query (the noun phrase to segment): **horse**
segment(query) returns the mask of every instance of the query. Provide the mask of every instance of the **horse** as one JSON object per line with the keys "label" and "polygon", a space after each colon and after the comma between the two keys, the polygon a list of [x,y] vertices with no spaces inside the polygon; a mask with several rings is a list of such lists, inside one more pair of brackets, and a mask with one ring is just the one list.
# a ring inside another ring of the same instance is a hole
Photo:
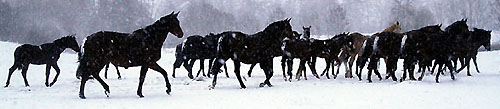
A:
{"label": "horse", "polygon": [[[339,58],[342,64],[343,63],[344,63],[346,70],[345,78],[352,78],[352,67],[354,64],[355,60],[357,56],[362,54],[362,48],[363,44],[368,38],[368,36],[365,36],[359,33],[352,33],[348,35],[353,39],[352,48],[346,47],[342,47],[342,51],[340,54]],[[348,64],[349,66],[346,65],[347,61],[349,62]],[[322,76],[324,73],[321,75]],[[338,67],[340,67],[339,65]]]}
{"label": "horse", "polygon": [[167,72],[156,63],[161,57],[161,52],[162,46],[169,32],[181,39],[184,33],[179,25],[179,21],[177,18],[179,12],[175,13],[173,12],[170,14],[162,17],[152,24],[131,33],[123,33],[107,31],[102,31],[94,33],[87,37],[83,45],[83,52],[81,57],[79,60],[79,65],[76,72],[82,77],[80,87],[79,97],[82,99],[86,99],[84,92],[85,84],[91,75],[104,87],[106,96],[109,97],[109,87],[99,76],[99,72],[106,64],[110,62],[121,67],[126,67],[124,68],[141,66],[139,81],[139,85],[137,91],[137,95],[142,98],[143,97],[142,88],[147,71],[151,69],[161,73],[165,80],[167,89],[165,93],[170,94],[171,90],[171,85],[169,82]]}
{"label": "horse", "polygon": [[[288,37],[283,40],[283,41],[290,40],[298,40],[301,35],[302,37],[302,34],[300,34],[296,31],[293,31],[293,35]],[[281,62],[282,70],[285,82],[286,80],[286,75],[285,73],[286,65],[287,60],[288,62],[287,58],[283,57],[282,57]],[[248,74],[249,77],[251,77],[251,74],[253,69],[256,65],[256,62],[255,64],[251,64],[251,66],[247,74]],[[274,55],[275,57],[280,56],[282,56],[282,53],[283,52],[275,52]],[[292,60],[291,62],[293,62]],[[282,46],[283,48],[283,45]]]}
{"label": "horse", "polygon": [[290,24],[290,19],[283,20],[274,22],[267,26],[264,30],[252,35],[248,35],[240,32],[228,31],[218,34],[222,37],[218,40],[217,57],[214,61],[215,62],[213,66],[210,70],[210,74],[214,75],[213,81],[210,89],[216,88],[215,87],[217,79],[217,72],[219,72],[221,66],[230,58],[233,60],[235,68],[235,74],[240,84],[241,88],[246,88],[241,78],[240,73],[240,62],[248,64],[252,64],[259,63],[260,67],[264,70],[266,77],[265,82],[260,83],[259,87],[263,87],[266,85],[270,87],[272,86],[270,80],[273,74],[273,59],[275,55],[280,52],[280,47],[284,38],[293,34],[292,30],[292,26]]}
{"label": "horse", "polygon": [[[369,38],[365,44],[363,48],[364,48],[362,57],[358,58],[359,59],[360,59],[359,65],[365,66],[364,65],[364,64],[369,58],[368,71],[368,82],[372,83],[371,77],[373,70],[377,76],[378,76],[380,80],[382,79],[380,74],[378,71],[378,67],[379,59],[383,57],[386,61],[386,72],[390,78],[391,76],[393,81],[396,81],[397,79],[395,76],[395,71],[397,68],[397,62],[399,58],[400,55],[401,43],[403,36],[403,34],[392,32],[380,32],[382,33],[377,33],[372,36],[372,38]],[[358,76],[362,75],[359,71]]]}
{"label": "horse", "polygon": [[[203,37],[199,35],[195,35],[187,37],[184,42],[183,42],[176,47],[176,54],[175,52],[176,59],[173,65],[174,67],[172,76],[175,78],[175,69],[180,67],[182,64],[188,72],[188,77],[193,80],[192,69],[193,65],[196,60],[199,59],[200,61],[200,68],[196,76],[197,78],[199,75],[201,71],[203,76],[206,76],[204,72],[204,60],[206,59],[210,59],[209,63],[209,67],[211,67],[212,61],[215,57],[214,53],[211,52],[217,51],[216,50],[218,38],[217,36],[212,33],[209,34],[204,37]],[[226,76],[229,77],[227,72],[227,68],[224,64],[224,67],[226,71]]]}
{"label": "horse", "polygon": [[[365,36],[359,33],[353,33],[349,35],[349,36],[353,38],[353,45],[352,49],[345,47],[342,48],[342,52],[339,57],[340,57],[341,63],[344,63],[346,70],[345,78],[352,78],[352,67],[357,57],[361,56],[363,52],[363,50],[362,50],[364,42],[368,39],[369,36]],[[402,30],[399,22],[395,22],[397,23],[392,24],[388,27],[383,30],[382,32],[389,32],[402,33]],[[356,69],[356,75],[360,75],[357,72],[358,69]],[[346,65],[347,61],[349,61],[349,66]],[[361,77],[359,76],[358,77],[361,81]],[[340,64],[337,66],[340,67]]]}
{"label": "horse", "polygon": [[[282,59],[283,59],[282,63],[283,77],[285,81],[291,81],[292,77],[292,73],[291,73],[293,65],[293,60],[294,58],[298,58],[301,60],[299,66],[299,71],[298,69],[297,75],[297,79],[301,80],[300,79],[299,72],[301,71],[300,69],[304,69],[304,73],[305,73],[305,62],[307,62],[303,60],[309,60],[313,54],[313,50],[320,47],[316,46],[312,46],[312,41],[313,43],[315,39],[311,39],[307,38],[307,36],[302,37],[304,38],[298,39],[287,39],[283,40],[282,49]],[[288,80],[285,73],[285,69],[287,65],[288,67],[287,73],[289,77],[289,79]],[[309,28],[304,28],[304,33],[305,33],[311,29]],[[313,71],[313,75],[319,78],[315,71]],[[313,70],[311,65],[310,67],[312,71]],[[305,79],[307,80],[307,78],[304,74]],[[322,47],[320,48],[324,48],[326,47]]]}
{"label": "horse", "polygon": [[462,59],[465,59],[467,54],[467,50],[462,48],[466,48],[467,46],[467,39],[469,39],[470,35],[470,31],[468,30],[467,19],[463,19],[459,21],[457,21],[446,27],[444,32],[445,32],[449,35],[450,39],[454,44],[451,46],[453,50],[453,55],[452,60],[454,64],[455,70],[457,67],[457,61],[458,59],[462,60],[461,68],[457,71],[463,70],[461,69],[465,68],[465,64]]}
{"label": "horse", "polygon": [[[56,40],[51,43],[40,44],[40,46],[28,44],[24,44],[16,48],[14,52],[14,64],[10,67],[8,76],[6,84],[4,87],[8,87],[10,83],[11,76],[16,69],[18,70],[22,69],[21,73],[23,77],[26,88],[30,86],[27,80],[26,76],[28,68],[30,64],[39,65],[46,64],[46,79],[45,86],[50,87],[54,85],[60,73],[60,70],[58,66],[57,62],[60,57],[60,54],[67,48],[69,48],[76,52],[80,52],[79,46],[75,38],[75,35],[69,35]],[[53,80],[49,85],[49,77],[51,68],[54,68],[57,73]]]}
{"label": "horse", "polygon": [[[433,40],[431,40],[433,34],[434,35],[441,35],[442,30],[439,28],[441,28],[441,24],[437,25],[434,25],[423,27],[417,30],[414,30],[403,33],[405,34],[401,43],[402,48],[401,49],[401,59],[404,59],[403,64],[403,71],[404,71],[403,75],[400,80],[401,82],[405,80],[406,79],[406,75],[408,72],[410,80],[416,80],[414,76],[414,72],[415,66],[418,62],[420,67],[418,72],[423,71],[424,71],[427,66],[426,62],[432,61],[432,57],[427,57],[426,61],[424,55],[429,54],[426,52],[420,52],[423,51],[430,51],[428,50],[421,50],[427,45],[431,45]],[[431,48],[427,48],[425,49],[429,49]]]}
{"label": "horse", "polygon": [[[322,76],[326,71],[327,79],[330,79],[328,72],[329,68],[330,70],[330,64],[332,67],[332,75],[335,80],[338,75],[339,69],[337,69],[337,73],[334,73],[334,62],[340,63],[339,55],[341,51],[342,47],[347,47],[351,50],[353,45],[352,46],[353,39],[347,35],[350,33],[341,33],[329,39],[325,40],[320,40],[312,41],[312,49],[313,47],[310,63],[307,64],[311,64],[310,67],[313,72],[313,74],[316,74],[315,65],[317,57],[324,58],[326,63],[326,67],[323,71],[323,72]],[[305,68],[301,70],[305,70]]]}
{"label": "horse", "polygon": [[[467,75],[470,76],[471,76],[469,69],[470,65],[470,60],[472,59],[476,67],[476,71],[479,73],[480,72],[477,66],[477,62],[476,62],[478,51],[478,50],[482,45],[487,51],[491,51],[491,42],[490,44],[491,36],[491,31],[487,31],[483,29],[473,28],[473,30],[470,35],[471,35],[467,41],[468,42],[466,47],[461,49],[466,49],[464,50],[468,52],[465,53],[465,62],[463,62],[467,68]],[[459,72],[463,69],[460,69],[456,72]]]}

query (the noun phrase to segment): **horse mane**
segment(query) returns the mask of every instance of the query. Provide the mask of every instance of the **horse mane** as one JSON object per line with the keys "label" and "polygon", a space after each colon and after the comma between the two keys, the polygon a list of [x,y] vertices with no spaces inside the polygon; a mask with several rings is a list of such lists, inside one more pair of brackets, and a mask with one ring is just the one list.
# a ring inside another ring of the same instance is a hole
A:
{"label": "horse mane", "polygon": [[60,38],[53,41],[52,43],[56,44],[60,44],[64,43],[64,40],[66,40],[70,39],[75,38],[75,34],[67,36],[65,36]]}

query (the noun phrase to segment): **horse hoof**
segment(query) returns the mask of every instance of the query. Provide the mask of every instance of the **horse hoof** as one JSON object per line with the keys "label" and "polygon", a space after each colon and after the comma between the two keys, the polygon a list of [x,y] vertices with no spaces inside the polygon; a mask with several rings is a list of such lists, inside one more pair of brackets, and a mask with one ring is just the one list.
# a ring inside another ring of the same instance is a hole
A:
{"label": "horse hoof", "polygon": [[422,79],[424,78],[420,77],[419,76],[418,81],[422,81]]}
{"label": "horse hoof", "polygon": [[118,76],[118,80],[121,80],[123,78],[119,77]]}
{"label": "horse hoof", "polygon": [[171,91],[170,89],[167,89],[166,92],[169,96]]}
{"label": "horse hoof", "polygon": [[267,84],[264,83],[261,83],[260,82],[259,87],[263,87]]}
{"label": "horse hoof", "polygon": [[44,86],[49,87],[49,84],[47,83],[44,84],[46,85]]}
{"label": "horse hoof", "polygon": [[56,83],[52,83],[48,86],[51,87]]}
{"label": "horse hoof", "polygon": [[86,98],[82,93],[81,95],[80,93],[79,98],[83,99],[87,99]]}
{"label": "horse hoof", "polygon": [[142,95],[137,95],[141,98],[144,98],[144,96]]}

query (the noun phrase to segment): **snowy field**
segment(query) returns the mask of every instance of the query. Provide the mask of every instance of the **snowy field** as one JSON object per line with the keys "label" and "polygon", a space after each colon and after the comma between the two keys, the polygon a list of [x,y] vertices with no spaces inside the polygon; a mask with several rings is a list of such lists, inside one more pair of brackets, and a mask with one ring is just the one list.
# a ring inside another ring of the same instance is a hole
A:
{"label": "snowy field", "polygon": [[[265,108],[385,108],[399,109],[404,108],[438,108],[457,109],[468,108],[481,109],[492,108],[496,109],[500,108],[500,64],[499,51],[485,52],[479,53],[478,58],[481,74],[472,69],[472,77],[467,77],[464,72],[460,73],[455,81],[451,80],[448,73],[440,78],[440,83],[435,83],[433,75],[426,75],[423,81],[406,81],[401,83],[388,80],[376,81],[368,84],[366,80],[348,79],[344,78],[343,67],[337,80],[329,80],[324,77],[315,80],[308,70],[308,80],[286,82],[282,80],[282,73],[279,61],[280,57],[274,59],[274,76],[271,81],[275,87],[258,88],[258,84],[265,78],[262,70],[257,66],[254,70],[254,76],[246,81],[247,89],[241,89],[234,75],[232,64],[228,64],[230,79],[219,75],[219,80],[215,90],[209,90],[208,86],[212,83],[210,78],[202,78],[197,81],[193,81],[187,78],[187,71],[183,68],[177,69],[177,78],[173,79],[171,75],[174,58],[173,49],[164,49],[163,57],[159,62],[160,66],[167,70],[172,87],[171,96],[165,93],[165,85],[163,77],[157,72],[149,70],[144,85],[143,93],[146,98],[139,98],[136,94],[139,72],[139,68],[120,69],[122,73],[123,79],[118,81],[115,69],[111,67],[106,81],[110,86],[111,96],[107,98],[101,85],[96,80],[90,80],[86,86],[86,100],[78,99],[78,94],[80,82],[75,77],[76,68],[78,64],[76,54],[63,53],[58,63],[62,71],[57,83],[52,87],[46,88],[44,84],[45,72],[45,66],[31,65],[28,71],[28,80],[31,86],[29,89],[25,88],[20,71],[16,71],[12,76],[10,88],[0,88],[0,107],[4,109],[21,108],[65,108],[132,108],[136,109],[145,108],[213,108],[217,109],[226,108],[251,108],[256,109]],[[13,53],[18,44],[6,42],[0,42],[0,70],[5,73],[0,73],[1,86],[5,85],[9,68],[13,63]],[[317,71],[322,71],[324,67],[324,60],[318,60]],[[399,61],[397,76],[401,76],[402,61]],[[243,65],[241,71],[246,74],[250,65]],[[52,68],[50,82],[56,73]],[[193,71],[197,71],[200,64],[196,63]],[[366,72],[363,72],[363,79],[366,79]],[[384,66],[379,71],[385,72]],[[297,70],[297,63],[293,68]],[[104,74],[102,70],[101,76]]]}

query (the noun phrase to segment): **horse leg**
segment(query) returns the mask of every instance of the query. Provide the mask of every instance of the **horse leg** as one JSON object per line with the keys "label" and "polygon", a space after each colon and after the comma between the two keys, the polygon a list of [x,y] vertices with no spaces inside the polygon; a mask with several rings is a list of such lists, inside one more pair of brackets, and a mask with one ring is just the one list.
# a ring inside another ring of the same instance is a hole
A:
{"label": "horse leg", "polygon": [[[437,65],[437,64],[438,63],[434,62],[431,72],[431,74],[433,74],[435,69]],[[419,72],[420,72],[420,71],[419,70]]]}
{"label": "horse leg", "polygon": [[243,82],[241,78],[240,71],[241,63],[239,61],[235,60],[233,60],[235,68],[234,67],[234,72],[237,78],[241,88],[243,89],[246,88],[246,87]]}
{"label": "horse leg", "polygon": [[88,81],[89,76],[85,74],[84,73],[81,77],[81,82],[80,86],[79,97],[82,99],[86,99],[86,97],[84,95],[84,90],[87,79]]}
{"label": "horse leg", "polygon": [[[335,80],[338,75],[340,71],[339,71],[340,70],[341,63],[340,64],[337,64],[337,71],[336,74],[337,76],[334,77]],[[333,62],[340,62],[340,61],[333,61]],[[332,64],[332,66],[336,64]],[[348,73],[346,72],[346,73]],[[332,67],[333,68],[333,67]],[[347,78],[347,77],[346,78]]]}
{"label": "horse leg", "polygon": [[8,87],[10,83],[11,76],[15,70],[19,67],[20,67],[20,64],[16,63],[14,63],[14,64],[9,70],[9,72],[6,84],[4,87]]}
{"label": "horse leg", "polygon": [[114,65],[117,72],[118,78],[120,81],[121,79],[122,78],[118,68],[118,65]]}
{"label": "horse leg", "polygon": [[229,78],[227,67],[227,65],[225,63],[223,66],[225,70],[226,77]]}
{"label": "horse leg", "polygon": [[408,68],[409,66],[407,62],[404,62],[403,67],[403,73],[401,79],[400,77],[400,82],[404,81],[406,79],[407,71],[410,69]]}
{"label": "horse leg", "polygon": [[478,57],[474,56],[473,55],[472,60],[475,66],[477,73],[480,73],[479,68],[478,68],[476,60],[477,58]]}
{"label": "horse leg", "polygon": [[22,73],[21,71],[25,84],[26,87],[30,87],[29,86],[26,75],[29,65],[28,63],[27,63],[23,65],[24,67],[22,69]]}
{"label": "horse leg", "polygon": [[57,80],[60,73],[60,70],[57,64],[58,63],[55,63],[50,65],[51,66],[55,69],[56,73],[56,75],[52,82],[50,83],[50,87],[52,87],[55,83]]}
{"label": "horse leg", "polygon": [[107,73],[109,66],[110,63],[107,63],[105,67],[105,73],[104,76],[106,80],[107,78]]}
{"label": "horse leg", "polygon": [[[166,92],[169,96],[170,95],[171,89],[171,85],[168,79],[168,75],[167,72],[156,63],[149,65],[149,69],[150,68],[155,71],[159,72],[164,77],[167,89]],[[142,83],[141,86],[142,88]],[[144,76],[145,78],[145,75]]]}
{"label": "horse leg", "polygon": [[102,77],[101,79],[98,73],[93,73],[92,76],[102,85],[105,90],[105,94],[108,98],[109,97],[109,93],[110,93],[109,87],[102,79]]}
{"label": "horse leg", "polygon": [[315,64],[314,64],[309,61],[308,60],[309,63],[308,64],[310,69],[314,76],[318,79],[320,79],[319,74],[318,76],[317,72],[315,68]]}
{"label": "horse leg", "polygon": [[446,64],[444,65],[448,66],[448,68],[450,71],[450,76],[452,80],[456,80],[455,79],[454,73],[455,69],[454,70],[451,64],[451,62],[444,63]]}
{"label": "horse leg", "polygon": [[192,72],[193,67],[196,60],[197,59],[191,59],[189,62],[189,64],[188,67],[189,65],[188,76],[191,80],[192,79],[194,78]]}
{"label": "horse leg", "polygon": [[[214,58],[213,58],[209,60],[209,67],[208,71],[209,73],[207,73],[207,75],[210,79],[210,71],[212,70],[212,65]],[[203,76],[205,76],[204,74]]]}
{"label": "horse leg", "polygon": [[[293,65],[293,59],[287,59],[287,66],[288,66],[287,70],[288,68],[287,73],[289,77],[288,76],[288,81],[291,82],[293,74],[292,75]],[[285,77],[285,81],[286,81],[286,77],[284,76]],[[297,74],[296,76],[298,76]]]}
{"label": "horse leg", "polygon": [[[248,74],[249,77],[251,77],[251,75],[252,71],[256,64],[254,63],[255,64],[251,64],[251,66],[247,74]],[[283,62],[282,61],[282,63],[283,63]]]}
{"label": "horse leg", "polygon": [[330,65],[330,60],[325,60],[326,62],[326,67],[321,75],[322,77],[325,73],[326,71],[326,75],[327,79],[330,79],[329,73]]}
{"label": "horse leg", "polygon": [[[465,60],[465,63],[467,67],[467,76],[472,76],[470,73],[470,62],[471,58],[469,57],[468,56]],[[450,70],[450,72],[451,72],[451,71]]]}
{"label": "horse leg", "polygon": [[46,77],[46,82],[45,83],[46,87],[49,87],[49,82],[48,84],[50,74],[51,66],[48,64],[46,64],[46,75],[45,73]]}
{"label": "horse leg", "polygon": [[299,64],[301,65],[299,66],[303,68],[301,68],[302,70],[300,71],[303,71],[304,79],[305,80],[307,80],[307,76],[306,71],[307,73],[306,69],[306,65],[305,67],[306,60],[301,60]]}
{"label": "horse leg", "polygon": [[[301,78],[302,74],[301,70],[302,70],[302,68],[300,62],[299,62],[299,66],[296,74],[296,78],[298,81],[301,80],[300,78]],[[291,69],[289,68],[289,69]],[[289,66],[290,67],[290,66]],[[290,71],[290,70],[289,71]]]}
{"label": "horse leg", "polygon": [[[202,72],[204,73],[204,59],[200,59],[200,63],[198,64],[200,64],[200,68],[197,73],[196,77],[198,77],[201,71]],[[203,75],[204,75],[204,74],[203,73]]]}
{"label": "horse leg", "polygon": [[[286,66],[287,62],[286,57],[282,56],[281,63],[282,70],[283,74],[283,78],[286,82],[287,81],[286,72],[285,68],[286,70]],[[250,73],[250,71],[248,76],[251,77]],[[253,67],[253,64],[252,65]]]}
{"label": "horse leg", "polygon": [[369,83],[372,83],[371,77],[372,75],[372,71],[374,70],[371,69],[367,69],[369,70],[368,73],[367,79]]}
{"label": "horse leg", "polygon": [[210,89],[214,89],[216,85],[217,78],[218,72],[219,74],[220,69],[225,63],[227,61],[227,57],[226,59],[219,58],[216,58],[213,66],[210,72],[211,72],[212,75],[213,73],[214,79],[213,77],[212,85],[208,87],[210,87]]}
{"label": "horse leg", "polygon": [[461,72],[466,66],[466,62],[464,58],[459,58],[461,64],[461,68],[457,70],[457,73]]}
{"label": "horse leg", "polygon": [[146,66],[142,66],[140,72],[139,83],[137,91],[137,95],[141,98],[142,98],[144,97],[142,93],[142,87],[146,76],[147,70],[148,72],[148,67]]}
{"label": "horse leg", "polygon": [[408,69],[409,73],[409,79],[412,80],[416,80],[414,74],[415,65],[411,64],[409,67],[411,68]]}
{"label": "horse leg", "polygon": [[271,85],[270,80],[273,75],[273,62],[271,58],[269,61],[260,63],[260,67],[263,68],[264,72],[265,72],[266,78],[263,83],[260,83],[259,87],[263,87],[265,85],[269,86],[267,87],[272,87],[272,83]]}
{"label": "horse leg", "polygon": [[441,66],[440,64],[440,68],[439,68],[435,78],[436,83],[439,83],[439,77],[442,71]]}

